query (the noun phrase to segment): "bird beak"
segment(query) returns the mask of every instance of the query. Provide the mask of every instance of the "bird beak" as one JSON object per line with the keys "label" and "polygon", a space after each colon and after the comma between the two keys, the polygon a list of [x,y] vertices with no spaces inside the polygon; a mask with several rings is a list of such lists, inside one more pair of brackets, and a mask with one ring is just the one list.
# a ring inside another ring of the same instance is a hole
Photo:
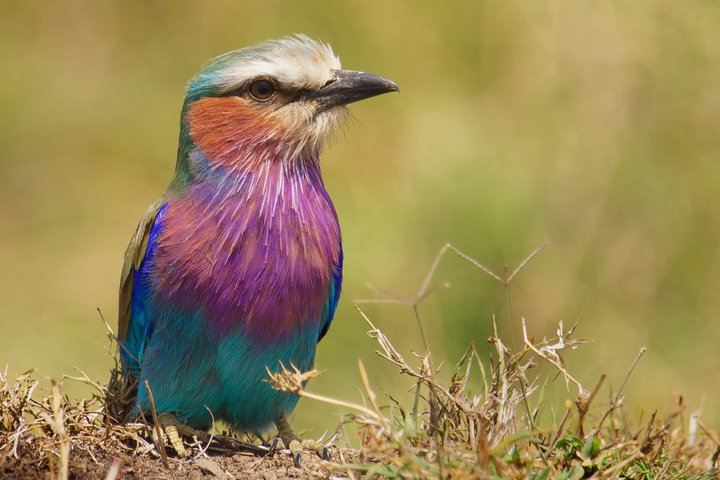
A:
{"label": "bird beak", "polygon": [[391,92],[399,91],[398,86],[392,81],[378,75],[362,72],[346,70],[335,70],[333,78],[325,85],[308,96],[315,101],[321,111],[337,106],[345,105],[379,95]]}

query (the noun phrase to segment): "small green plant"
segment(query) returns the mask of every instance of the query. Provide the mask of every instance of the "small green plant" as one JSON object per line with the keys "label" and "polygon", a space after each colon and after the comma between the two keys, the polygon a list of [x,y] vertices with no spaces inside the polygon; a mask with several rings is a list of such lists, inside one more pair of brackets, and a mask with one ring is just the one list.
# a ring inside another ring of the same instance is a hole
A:
{"label": "small green plant", "polygon": [[[426,342],[418,306],[433,290],[432,279],[443,256],[451,251],[504,285],[508,312],[511,317],[509,285],[516,276],[546,245],[536,248],[515,270],[506,269],[504,275],[498,275],[448,243],[439,252],[415,297],[405,298],[382,290],[386,297],[361,302],[398,303],[413,309],[425,346],[424,352],[409,362],[358,305],[356,309],[370,328],[368,335],[378,342],[376,354],[395,366],[400,374],[414,384],[414,402],[407,406],[392,397],[388,408],[380,407],[361,361],[358,366],[368,405],[359,405],[318,396],[304,390],[302,381],[318,373],[287,370],[271,378],[277,388],[294,392],[300,396],[347,407],[355,412],[350,420],[360,426],[361,448],[368,462],[333,465],[337,470],[391,478],[442,478],[537,479],[624,478],[642,479],[669,478],[716,478],[720,446],[712,432],[689,443],[687,430],[681,422],[684,405],[679,397],[664,420],[658,421],[656,413],[643,425],[633,425],[623,411],[623,390],[646,348],[641,348],[620,387],[604,408],[593,402],[605,381],[604,374],[589,391],[566,368],[562,355],[588,341],[573,337],[578,324],[566,331],[561,321],[554,336],[536,340],[528,334],[525,319],[521,321],[523,345],[515,352],[500,338],[493,318],[494,334],[487,341],[494,347],[489,360],[483,360],[472,344],[454,367],[449,384],[444,384]],[[548,427],[539,422],[545,378],[532,374],[540,363],[548,364],[552,370],[548,377],[561,376],[569,387],[577,390],[574,402],[567,400],[559,424]],[[471,392],[467,387],[474,375],[479,376],[480,392]]]}

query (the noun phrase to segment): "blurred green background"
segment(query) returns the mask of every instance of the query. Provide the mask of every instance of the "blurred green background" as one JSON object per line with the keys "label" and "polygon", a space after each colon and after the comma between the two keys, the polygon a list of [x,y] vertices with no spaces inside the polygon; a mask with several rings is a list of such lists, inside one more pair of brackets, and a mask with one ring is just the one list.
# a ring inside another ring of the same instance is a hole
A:
{"label": "blurred green background", "polygon": [[[212,55],[299,31],[331,43],[347,68],[376,72],[397,81],[402,92],[353,105],[354,119],[324,154],[324,176],[342,221],[346,258],[344,296],[330,335],[319,346],[317,367],[326,372],[310,384],[311,390],[361,402],[356,362],[363,357],[377,391],[404,392],[413,384],[374,357],[366,326],[352,307],[352,299],[372,296],[368,283],[411,296],[439,248],[447,240],[497,271],[516,264],[545,239],[552,243],[512,284],[513,318],[508,322],[501,285],[454,257],[445,259],[435,280],[453,284],[419,308],[437,360],[455,361],[472,339],[484,350],[495,313],[504,333],[517,343],[521,316],[535,336],[552,335],[559,319],[569,324],[582,317],[579,335],[596,341],[567,356],[571,371],[590,388],[602,371],[616,388],[641,345],[649,349],[625,391],[633,412],[664,410],[671,392],[682,392],[692,411],[720,396],[718,343],[720,328],[720,4],[708,1],[567,1],[333,2],[144,1],[108,2],[3,1],[0,22],[0,167],[0,364],[7,363],[14,374],[36,366],[44,377],[57,377],[77,366],[103,381],[112,363],[97,306],[113,325],[116,320],[116,290],[125,246],[145,208],[164,191],[174,169],[179,114],[185,83]],[[404,352],[423,349],[411,310],[397,306],[370,305],[365,310]],[[337,420],[326,407],[302,401],[295,417],[299,427],[333,428]],[[556,379],[551,401],[573,396]],[[702,421],[717,427],[720,415],[706,407]],[[72,394],[86,393],[79,385],[69,385]]]}

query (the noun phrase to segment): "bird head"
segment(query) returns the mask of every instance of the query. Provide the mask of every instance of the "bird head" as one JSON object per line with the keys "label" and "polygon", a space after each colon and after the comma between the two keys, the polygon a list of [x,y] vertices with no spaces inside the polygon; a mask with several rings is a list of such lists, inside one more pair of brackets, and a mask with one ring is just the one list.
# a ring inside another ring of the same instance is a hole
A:
{"label": "bird head", "polygon": [[178,163],[187,162],[195,148],[199,148],[204,156],[216,163],[238,163],[246,153],[273,150],[279,155],[291,158],[308,149],[319,152],[325,142],[339,126],[345,116],[348,104],[378,95],[399,90],[397,85],[389,80],[374,74],[341,69],[340,61],[329,46],[303,35],[296,35],[229,52],[210,60],[189,83],[182,116],[182,128]]}

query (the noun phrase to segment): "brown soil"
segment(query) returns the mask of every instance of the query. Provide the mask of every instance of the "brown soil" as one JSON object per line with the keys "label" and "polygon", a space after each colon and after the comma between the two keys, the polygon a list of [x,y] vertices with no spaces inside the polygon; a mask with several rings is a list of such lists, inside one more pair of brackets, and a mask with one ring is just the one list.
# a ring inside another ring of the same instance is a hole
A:
{"label": "brown soil", "polygon": [[[134,456],[122,453],[115,457],[104,452],[72,451],[70,455],[69,479],[191,479],[256,479],[260,480],[322,478],[346,478],[346,473],[332,469],[333,462],[340,462],[340,450],[334,449],[331,453],[331,462],[324,461],[312,453],[303,453],[301,468],[296,468],[289,453],[279,452],[270,456],[260,457],[250,454],[239,453],[231,455],[213,455],[185,460],[169,457],[167,469],[161,459],[147,456]],[[25,455],[21,452],[17,458],[0,455],[0,479],[57,479],[57,462],[53,459],[39,461],[31,455]],[[342,449],[342,458],[347,462],[353,463],[361,460],[359,451],[350,449]],[[119,469],[116,475],[112,470],[114,463]]]}

